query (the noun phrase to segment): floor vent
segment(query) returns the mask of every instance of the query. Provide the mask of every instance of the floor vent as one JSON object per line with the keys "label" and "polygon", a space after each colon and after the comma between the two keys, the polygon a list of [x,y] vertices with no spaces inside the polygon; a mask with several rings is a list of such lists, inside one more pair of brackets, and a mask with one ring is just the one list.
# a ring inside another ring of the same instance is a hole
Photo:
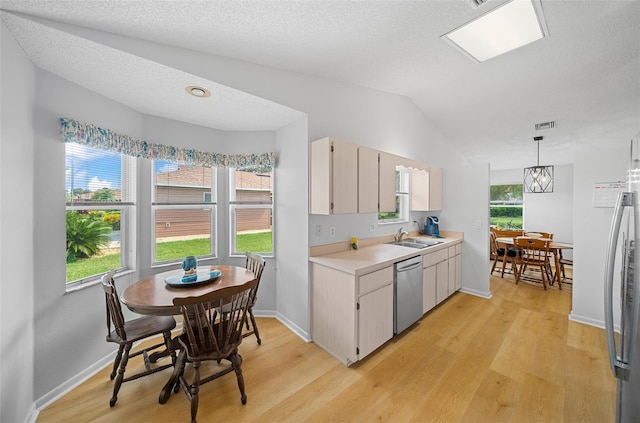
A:
{"label": "floor vent", "polygon": [[556,126],[556,122],[554,121],[549,121],[551,122],[547,122],[535,124],[535,130],[542,130],[551,129],[555,127]]}

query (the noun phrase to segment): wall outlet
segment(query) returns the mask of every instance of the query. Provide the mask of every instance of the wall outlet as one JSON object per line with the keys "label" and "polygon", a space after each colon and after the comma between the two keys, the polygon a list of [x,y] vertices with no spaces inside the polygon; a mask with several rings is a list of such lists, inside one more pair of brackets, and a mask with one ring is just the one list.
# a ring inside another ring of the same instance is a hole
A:
{"label": "wall outlet", "polygon": [[316,225],[315,230],[315,235],[317,236],[321,236],[322,228],[322,226],[320,225]]}
{"label": "wall outlet", "polygon": [[329,232],[330,237],[335,237],[335,227],[331,226],[333,227],[330,227]]}
{"label": "wall outlet", "polygon": [[375,230],[375,224],[369,224],[369,232],[374,232]]}

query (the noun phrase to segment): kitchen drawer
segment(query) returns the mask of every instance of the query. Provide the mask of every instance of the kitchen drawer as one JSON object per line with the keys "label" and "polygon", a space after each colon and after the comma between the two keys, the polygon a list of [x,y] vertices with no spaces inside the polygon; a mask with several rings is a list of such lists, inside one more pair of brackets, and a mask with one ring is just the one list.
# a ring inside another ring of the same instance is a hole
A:
{"label": "kitchen drawer", "polygon": [[448,248],[448,258],[452,258],[455,257],[456,253],[456,249],[455,246],[452,246]]}
{"label": "kitchen drawer", "polygon": [[448,249],[444,249],[431,253],[423,255],[423,268],[429,267],[443,261],[447,261],[449,257],[448,253]]}
{"label": "kitchen drawer", "polygon": [[375,290],[380,287],[393,283],[393,267],[392,266],[385,268],[359,277],[359,296],[364,294]]}
{"label": "kitchen drawer", "polygon": [[462,253],[462,243],[457,243],[455,247],[456,251],[456,255],[458,255]]}

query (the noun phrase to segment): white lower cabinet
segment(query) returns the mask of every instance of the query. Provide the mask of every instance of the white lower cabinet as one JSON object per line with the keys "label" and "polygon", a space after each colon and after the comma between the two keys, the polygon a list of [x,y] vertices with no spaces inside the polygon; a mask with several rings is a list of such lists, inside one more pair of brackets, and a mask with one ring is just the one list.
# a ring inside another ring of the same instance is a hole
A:
{"label": "white lower cabinet", "polygon": [[339,361],[348,366],[354,362],[360,360],[393,337],[393,267],[390,266],[359,277],[312,262],[312,294],[311,333],[313,341]]}
{"label": "white lower cabinet", "polygon": [[383,344],[393,336],[393,284],[389,284],[375,290],[359,297],[358,329],[358,340],[357,353],[358,359],[362,359]]}
{"label": "white lower cabinet", "polygon": [[455,279],[455,291],[462,289],[462,243],[455,245],[456,250],[455,261],[455,270],[456,274]]}
{"label": "white lower cabinet", "polygon": [[426,313],[461,288],[462,282],[461,269],[462,271],[461,250],[461,243],[454,246],[423,255],[423,312]]}

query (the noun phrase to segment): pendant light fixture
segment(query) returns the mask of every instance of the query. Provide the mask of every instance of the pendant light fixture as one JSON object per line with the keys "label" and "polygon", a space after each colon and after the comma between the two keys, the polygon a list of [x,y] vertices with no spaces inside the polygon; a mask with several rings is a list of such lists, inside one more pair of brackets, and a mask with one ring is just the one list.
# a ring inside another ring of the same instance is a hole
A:
{"label": "pendant light fixture", "polygon": [[525,193],[546,193],[553,192],[554,178],[554,166],[540,166],[539,161],[539,142],[544,139],[541,135],[533,138],[538,143],[537,150],[537,165],[535,166],[524,168],[524,174],[523,187]]}

